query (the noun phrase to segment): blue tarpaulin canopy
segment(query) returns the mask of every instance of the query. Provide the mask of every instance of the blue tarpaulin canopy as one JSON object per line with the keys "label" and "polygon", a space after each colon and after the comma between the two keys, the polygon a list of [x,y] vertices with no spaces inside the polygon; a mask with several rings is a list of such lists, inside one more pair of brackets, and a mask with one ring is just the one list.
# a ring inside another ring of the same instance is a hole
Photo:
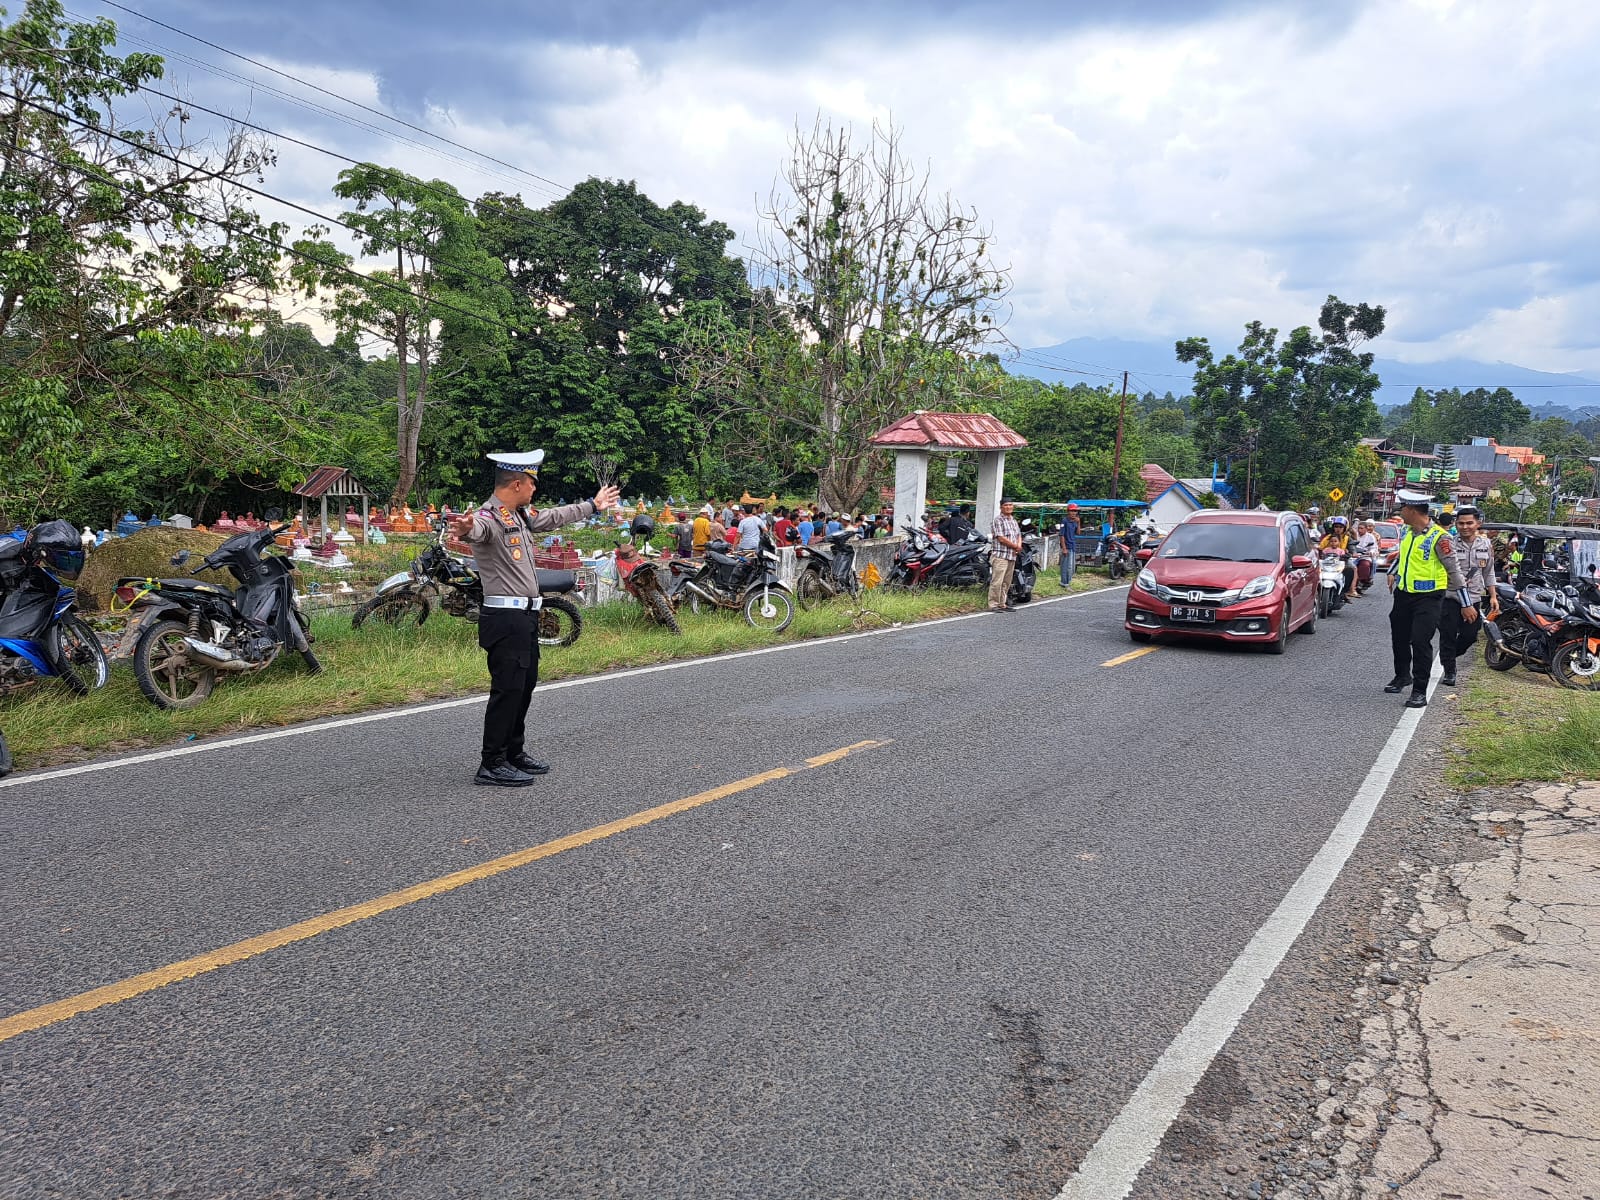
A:
{"label": "blue tarpaulin canopy", "polygon": [[1100,508],[1109,509],[1142,508],[1148,507],[1148,501],[1113,499],[1081,499],[1072,501],[1081,508]]}

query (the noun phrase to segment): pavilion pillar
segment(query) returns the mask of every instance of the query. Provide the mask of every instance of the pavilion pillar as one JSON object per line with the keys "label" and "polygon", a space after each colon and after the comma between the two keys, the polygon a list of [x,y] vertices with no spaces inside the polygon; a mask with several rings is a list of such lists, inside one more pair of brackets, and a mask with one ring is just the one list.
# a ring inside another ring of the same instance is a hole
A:
{"label": "pavilion pillar", "polygon": [[920,528],[926,502],[927,469],[930,457],[929,451],[897,447],[895,469],[894,528],[889,532],[898,533],[907,522]]}
{"label": "pavilion pillar", "polygon": [[994,518],[998,515],[1003,486],[1005,450],[982,451],[978,455],[978,479],[975,521],[976,528],[987,537],[991,533]]}

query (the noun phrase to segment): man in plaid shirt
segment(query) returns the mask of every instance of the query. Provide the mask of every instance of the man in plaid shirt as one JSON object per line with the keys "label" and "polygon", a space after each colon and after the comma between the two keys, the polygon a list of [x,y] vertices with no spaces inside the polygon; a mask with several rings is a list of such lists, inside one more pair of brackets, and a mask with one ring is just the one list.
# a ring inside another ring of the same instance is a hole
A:
{"label": "man in plaid shirt", "polygon": [[990,533],[991,543],[990,559],[991,567],[991,580],[988,597],[988,607],[991,612],[1014,612],[1016,607],[1009,602],[1008,593],[1014,574],[1017,555],[1022,547],[1020,526],[1013,516],[1014,504],[1008,497],[1001,502],[999,515],[994,519]]}

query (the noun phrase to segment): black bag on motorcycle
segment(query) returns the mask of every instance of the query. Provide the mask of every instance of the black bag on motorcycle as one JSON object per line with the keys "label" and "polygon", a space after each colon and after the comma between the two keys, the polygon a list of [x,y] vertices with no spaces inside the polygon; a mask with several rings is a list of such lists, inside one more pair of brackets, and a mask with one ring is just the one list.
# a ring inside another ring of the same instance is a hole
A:
{"label": "black bag on motorcycle", "polygon": [[86,557],[79,532],[71,523],[64,520],[54,520],[40,524],[29,534],[28,545],[39,554],[42,565],[59,580],[70,583],[76,581],[83,568]]}
{"label": "black bag on motorcycle", "polygon": [[9,536],[0,536],[0,591],[9,591],[21,586],[27,575],[28,562],[23,541]]}

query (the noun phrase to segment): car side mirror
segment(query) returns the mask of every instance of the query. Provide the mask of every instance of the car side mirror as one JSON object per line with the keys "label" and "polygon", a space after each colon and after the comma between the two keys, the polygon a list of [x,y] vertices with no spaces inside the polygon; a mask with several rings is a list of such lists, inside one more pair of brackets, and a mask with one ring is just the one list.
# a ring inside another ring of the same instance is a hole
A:
{"label": "car side mirror", "polygon": [[1135,556],[1138,561],[1147,563],[1153,556],[1154,550],[1150,548],[1142,548],[1135,553]]}
{"label": "car side mirror", "polygon": [[171,565],[175,567],[182,567],[189,561],[192,556],[190,550],[181,550],[173,555],[170,560]]}
{"label": "car side mirror", "polygon": [[1314,564],[1310,556],[1301,554],[1291,556],[1290,564],[1293,569],[1308,569]]}

